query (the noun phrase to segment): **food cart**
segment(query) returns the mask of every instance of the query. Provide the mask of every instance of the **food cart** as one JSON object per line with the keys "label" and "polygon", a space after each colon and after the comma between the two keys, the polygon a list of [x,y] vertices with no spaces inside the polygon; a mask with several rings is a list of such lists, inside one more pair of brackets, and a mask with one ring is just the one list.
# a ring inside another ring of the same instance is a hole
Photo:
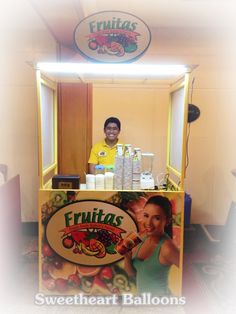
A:
{"label": "food cart", "polygon": [[[39,180],[40,184],[39,197],[39,290],[45,294],[52,294],[75,295],[82,294],[90,296],[103,296],[128,294],[137,295],[136,278],[128,276],[124,264],[124,257],[117,249],[117,245],[131,232],[138,234],[143,232],[142,214],[145,203],[151,196],[160,195],[167,197],[172,205],[172,238],[175,244],[179,249],[179,267],[172,265],[168,277],[168,288],[173,296],[181,296],[182,290],[183,262],[184,205],[184,186],[186,151],[186,138],[188,107],[188,95],[189,77],[192,67],[186,67],[186,71],[182,75],[175,77],[169,85],[169,112],[166,175],[165,186],[150,190],[85,190],[85,182],[80,182],[81,188],[74,189],[71,182],[62,182],[58,189],[52,189],[52,177],[58,174],[58,166],[57,101],[57,77],[37,68],[38,103],[39,107],[38,113],[39,155]],[[59,80],[63,80],[62,73]]]}

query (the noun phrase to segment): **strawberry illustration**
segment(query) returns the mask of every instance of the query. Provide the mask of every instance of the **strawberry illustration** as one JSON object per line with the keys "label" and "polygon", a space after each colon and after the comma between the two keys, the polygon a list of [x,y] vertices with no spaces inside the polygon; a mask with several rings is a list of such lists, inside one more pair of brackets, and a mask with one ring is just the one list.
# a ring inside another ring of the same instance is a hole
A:
{"label": "strawberry illustration", "polygon": [[49,278],[43,281],[45,287],[49,290],[50,290],[50,291],[55,289],[56,285],[55,280],[53,278]]}
{"label": "strawberry illustration", "polygon": [[113,273],[111,268],[109,267],[106,267],[102,268],[102,269],[99,275],[100,279],[106,281],[110,281],[113,277]]}
{"label": "strawberry illustration", "polygon": [[66,236],[68,237],[65,237],[62,241],[63,246],[68,249],[71,249],[74,245],[74,241],[72,237],[70,236]]}
{"label": "strawberry illustration", "polygon": [[76,288],[80,286],[81,280],[78,276],[77,274],[72,274],[68,276],[68,285],[73,286],[71,287]]}
{"label": "strawberry illustration", "polygon": [[68,286],[67,280],[66,280],[62,278],[57,278],[55,281],[56,289],[60,292],[65,292],[67,290]]}
{"label": "strawberry illustration", "polygon": [[47,243],[44,243],[43,245],[42,252],[43,256],[48,257],[52,257],[54,254],[54,252],[51,248]]}

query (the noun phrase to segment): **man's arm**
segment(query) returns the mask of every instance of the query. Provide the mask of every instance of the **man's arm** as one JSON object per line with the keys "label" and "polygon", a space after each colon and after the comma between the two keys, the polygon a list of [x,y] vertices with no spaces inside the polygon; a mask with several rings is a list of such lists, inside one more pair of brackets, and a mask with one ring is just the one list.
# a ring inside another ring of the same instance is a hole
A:
{"label": "man's arm", "polygon": [[89,160],[88,159],[89,173],[91,174],[95,174],[95,167],[98,163],[98,160],[97,151],[94,145],[91,150]]}
{"label": "man's arm", "polygon": [[95,174],[95,168],[96,164],[89,163],[89,173],[91,174]]}
{"label": "man's arm", "polygon": [[130,251],[131,252],[127,252],[124,256],[124,268],[127,273],[129,277],[131,277],[135,276],[136,272],[135,268],[133,267],[132,260],[132,252]]}

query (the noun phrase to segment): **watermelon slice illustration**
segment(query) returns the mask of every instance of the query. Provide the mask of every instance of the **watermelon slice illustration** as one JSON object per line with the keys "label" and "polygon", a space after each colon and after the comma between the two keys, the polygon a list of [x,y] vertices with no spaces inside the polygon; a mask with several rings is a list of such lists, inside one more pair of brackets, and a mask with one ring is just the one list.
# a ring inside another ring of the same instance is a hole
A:
{"label": "watermelon slice illustration", "polygon": [[88,247],[90,242],[88,237],[89,233],[88,232],[80,231],[75,231],[71,232],[71,235],[74,240],[77,244],[84,243]]}

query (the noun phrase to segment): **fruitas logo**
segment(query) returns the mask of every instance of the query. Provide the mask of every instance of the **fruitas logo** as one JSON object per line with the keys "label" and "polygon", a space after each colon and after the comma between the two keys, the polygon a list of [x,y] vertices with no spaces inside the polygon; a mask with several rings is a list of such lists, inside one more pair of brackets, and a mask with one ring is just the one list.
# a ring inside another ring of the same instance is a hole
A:
{"label": "fruitas logo", "polygon": [[142,20],[135,16],[124,12],[114,11],[104,11],[89,16],[80,22],[77,26],[75,30],[74,36],[77,47],[83,55],[87,58],[95,61],[112,63],[125,62],[137,59],[147,50],[151,40],[151,36],[149,28]]}
{"label": "fruitas logo", "polygon": [[121,259],[121,255],[115,249],[118,242],[125,236],[127,232],[133,231],[137,231],[136,225],[132,218],[124,211],[114,205],[100,201],[78,201],[78,202],[70,204],[58,210],[50,219],[47,225],[46,232],[46,236],[49,244],[56,253],[66,259],[74,263],[93,266],[109,264]]}

